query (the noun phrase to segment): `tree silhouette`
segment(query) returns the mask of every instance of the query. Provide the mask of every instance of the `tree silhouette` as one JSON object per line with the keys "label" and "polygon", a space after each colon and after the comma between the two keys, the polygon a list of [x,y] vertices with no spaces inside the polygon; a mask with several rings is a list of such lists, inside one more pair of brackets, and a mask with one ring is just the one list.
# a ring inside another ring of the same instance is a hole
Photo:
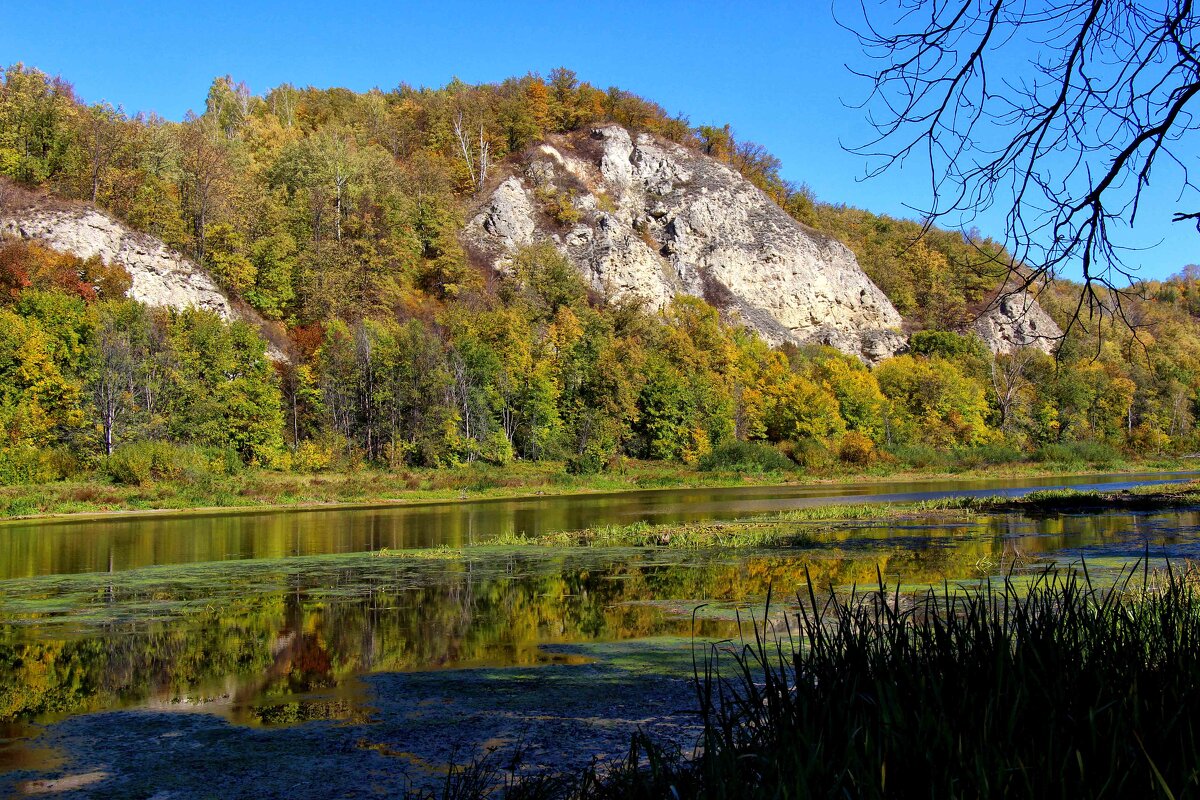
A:
{"label": "tree silhouette", "polygon": [[1004,235],[1019,288],[1035,287],[1068,267],[1080,270],[1084,285],[1071,322],[1076,323],[1082,310],[1122,313],[1120,300],[1134,276],[1127,241],[1151,178],[1176,193],[1175,221],[1200,221],[1200,196],[1189,172],[1195,158],[1195,98],[1200,92],[1200,60],[1196,59],[1197,13],[1191,0],[902,0],[899,5],[857,6],[850,15],[839,9],[839,23],[856,34],[871,66],[854,71],[871,81],[872,90],[865,104],[875,134],[851,150],[870,157],[871,176],[918,157],[928,172],[933,201],[923,210],[928,223],[960,225],[984,211],[1007,203]]}

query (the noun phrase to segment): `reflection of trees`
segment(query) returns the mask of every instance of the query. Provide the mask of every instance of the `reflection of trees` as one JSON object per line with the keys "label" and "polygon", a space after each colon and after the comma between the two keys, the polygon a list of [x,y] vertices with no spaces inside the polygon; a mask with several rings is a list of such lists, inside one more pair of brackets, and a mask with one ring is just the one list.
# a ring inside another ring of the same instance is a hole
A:
{"label": "reflection of trees", "polygon": [[[324,570],[304,571],[277,561],[226,579],[226,594],[215,596],[211,577],[197,566],[191,583],[172,572],[156,582],[115,576],[75,576],[70,585],[79,596],[136,621],[86,622],[86,636],[58,635],[52,625],[0,628],[0,717],[7,719],[106,707],[163,696],[230,696],[237,705],[275,697],[274,717],[298,718],[304,714],[288,698],[297,693],[332,687],[358,672],[468,665],[534,664],[543,658],[539,645],[692,633],[690,611],[697,603],[760,603],[770,587],[780,600],[793,599],[809,574],[818,587],[874,586],[878,570],[909,585],[979,577],[1004,565],[1013,555],[1003,535],[1010,528],[1028,533],[1028,524],[1002,517],[978,527],[922,528],[908,536],[899,528],[838,529],[820,534],[829,544],[820,548],[743,555],[649,550],[635,554],[519,554],[433,561],[356,557]],[[1027,555],[1060,551],[1148,524],[1139,517],[1098,517],[1041,521],[1038,536],[1019,540]],[[713,614],[697,634],[722,638],[737,633],[727,615]],[[33,583],[30,594],[45,596]]]}

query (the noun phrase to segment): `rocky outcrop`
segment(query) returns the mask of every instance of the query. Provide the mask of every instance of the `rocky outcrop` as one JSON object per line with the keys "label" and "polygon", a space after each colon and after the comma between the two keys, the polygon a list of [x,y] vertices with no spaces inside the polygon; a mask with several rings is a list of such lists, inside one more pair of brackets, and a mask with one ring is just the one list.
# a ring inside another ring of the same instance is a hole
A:
{"label": "rocky outcrop", "polygon": [[214,312],[226,320],[238,316],[215,282],[191,261],[166,247],[164,243],[154,237],[133,231],[107,215],[89,207],[64,207],[44,209],[32,208],[0,213],[0,234],[37,240],[49,247],[85,259],[97,256],[106,264],[118,263],[127,270],[133,281],[127,296],[150,306],[180,308],[193,307]]}
{"label": "rocky outcrop", "polygon": [[558,138],[531,151],[519,172],[504,179],[469,222],[463,235],[468,245],[502,272],[515,248],[540,241],[552,242],[581,270],[596,291],[611,299],[636,295],[658,308],[680,293],[702,297],[773,343],[825,343],[873,362],[891,355],[904,346],[899,313],[860,268],[847,247],[798,223],[767,196],[729,166],[678,145],[609,124],[575,138]]}
{"label": "rocky outcrop", "polygon": [[1018,290],[1003,291],[971,325],[971,330],[980,337],[993,353],[1011,353],[1024,347],[1034,347],[1048,353],[1053,353],[1063,335],[1062,331],[1052,318],[1038,303],[1030,291]]}
{"label": "rocky outcrop", "polygon": [[267,344],[267,356],[274,361],[288,361],[286,339],[247,306],[232,303],[212,278],[194,262],[168,247],[156,237],[135,231],[109,216],[91,207],[59,201],[31,193],[4,181],[0,186],[0,235],[36,240],[47,247],[85,259],[97,256],[106,264],[119,264],[130,274],[132,284],[126,296],[152,307],[195,308],[212,312],[226,320],[241,319],[257,327]]}

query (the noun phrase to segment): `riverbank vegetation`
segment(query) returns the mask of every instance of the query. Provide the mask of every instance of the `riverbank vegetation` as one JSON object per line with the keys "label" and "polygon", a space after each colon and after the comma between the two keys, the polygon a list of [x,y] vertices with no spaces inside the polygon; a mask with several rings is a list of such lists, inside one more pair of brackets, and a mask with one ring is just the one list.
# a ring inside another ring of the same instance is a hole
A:
{"label": "riverbank vegetation", "polygon": [[[265,320],[263,329],[290,360],[272,361],[255,327],[197,311],[153,310],[120,297],[129,281],[123,271],[12,239],[0,244],[0,484],[25,487],[6,493],[7,515],[63,510],[368,500],[473,490],[461,468],[487,464],[511,475],[484,479],[542,488],[531,472],[618,476],[582,486],[623,486],[621,467],[633,458],[694,476],[761,472],[812,477],[989,468],[1106,469],[1134,459],[1176,458],[1200,450],[1196,421],[1200,360],[1196,274],[1140,285],[1121,302],[1134,331],[1106,317],[1073,327],[1054,358],[1034,348],[996,356],[963,329],[1004,279],[975,269],[981,252],[1002,256],[989,241],[936,230],[914,245],[918,225],[822,202],[780,178],[778,160],[720,126],[693,126],[635,95],[582,83],[566,69],[489,85],[354,92],[280,86],[260,98],[227,77],[214,82],[201,112],[179,124],[80,101],[66,82],[15,64],[0,83],[0,204],[92,202],[194,258],[240,303]],[[494,162],[516,155],[546,135],[569,134],[605,119],[657,134],[732,164],[803,222],[846,242],[908,320],[911,351],[871,367],[826,347],[772,347],[697,298],[680,298],[665,309],[604,302],[552,247],[521,251],[507,276],[477,269],[456,236],[480,186],[463,162],[454,124],[481,130]],[[1078,287],[1058,282],[1041,297],[1052,316],[1069,315]]]}
{"label": "riverbank vegetation", "polygon": [[[833,504],[734,519],[686,523],[651,524],[644,521],[572,531],[555,531],[534,536],[511,534],[481,543],[483,547],[502,546],[579,547],[651,547],[683,549],[801,547],[818,546],[831,525],[859,525],[872,522],[917,519],[927,521],[936,517],[959,520],[968,519],[977,511],[970,498],[956,497],[904,503],[855,503]],[[407,551],[401,555],[412,557],[417,551]],[[390,554],[380,551],[382,557]]]}
{"label": "riverbank vegetation", "polygon": [[[931,466],[917,469],[878,465],[866,474],[842,468],[818,472],[803,472],[794,467],[785,471],[745,472],[734,470],[704,471],[676,463],[624,460],[601,473],[579,475],[565,470],[562,462],[515,462],[504,467],[480,462],[447,468],[411,468],[392,470],[366,467],[344,472],[298,473],[243,465],[216,458],[214,467],[168,473],[144,483],[121,483],[102,470],[54,482],[0,486],[0,519],[60,515],[216,509],[295,508],[339,504],[355,505],[564,495],[661,489],[816,484],[836,486],[840,482],[993,479],[1191,469],[1195,462],[1165,458],[1145,461],[1089,462],[1020,462],[975,468]],[[192,464],[214,463],[198,457]]]}

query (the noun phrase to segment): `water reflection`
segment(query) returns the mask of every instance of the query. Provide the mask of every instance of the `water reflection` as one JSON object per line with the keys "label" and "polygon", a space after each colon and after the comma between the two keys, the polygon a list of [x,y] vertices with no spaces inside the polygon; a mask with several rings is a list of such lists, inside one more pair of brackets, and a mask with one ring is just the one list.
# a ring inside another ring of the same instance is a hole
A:
{"label": "water reflection", "polygon": [[[372,710],[355,677],[364,673],[484,665],[526,665],[572,657],[547,650],[547,646],[671,635],[723,638],[737,635],[737,610],[763,601],[769,587],[786,602],[811,574],[819,586],[874,585],[877,573],[912,584],[970,581],[1084,555],[1099,568],[1141,556],[1199,557],[1200,511],[1178,513],[1086,515],[1031,519],[1013,515],[956,523],[934,520],[824,528],[818,547],[750,552],[688,552],[648,549],[545,551],[484,549],[428,558],[397,558],[358,554],[156,567],[103,574],[69,574],[3,581],[0,591],[0,719],[26,719],[138,704],[219,711],[243,723],[281,723],[319,718],[366,719]],[[693,625],[693,609],[706,602]]]}
{"label": "water reflection", "polygon": [[639,521],[671,522],[721,519],[854,500],[891,501],[927,499],[955,495],[1019,494],[1040,488],[1063,486],[1121,488],[1143,483],[1182,480],[1185,473],[1169,474],[906,482],[829,486],[750,487],[730,489],[675,490],[349,509],[328,509],[290,512],[248,512],[184,516],[119,517],[87,520],[0,524],[0,579],[92,572],[117,572],[155,565],[275,558],[439,546],[459,547],[503,535],[541,533]]}

